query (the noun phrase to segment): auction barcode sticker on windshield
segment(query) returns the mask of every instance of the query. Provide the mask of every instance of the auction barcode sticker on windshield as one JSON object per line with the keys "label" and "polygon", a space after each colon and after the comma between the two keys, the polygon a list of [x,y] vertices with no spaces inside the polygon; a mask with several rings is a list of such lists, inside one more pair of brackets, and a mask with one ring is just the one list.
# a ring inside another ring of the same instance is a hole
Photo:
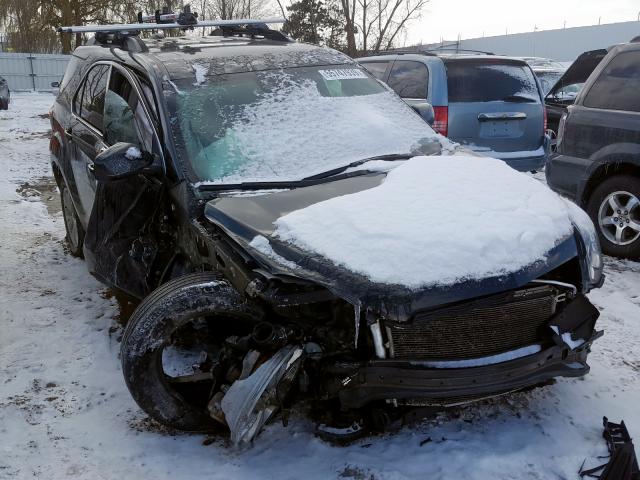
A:
{"label": "auction barcode sticker on windshield", "polygon": [[341,69],[319,70],[319,72],[325,80],[339,80],[360,79],[364,79],[368,78],[366,74],[362,70],[355,68],[350,69]]}

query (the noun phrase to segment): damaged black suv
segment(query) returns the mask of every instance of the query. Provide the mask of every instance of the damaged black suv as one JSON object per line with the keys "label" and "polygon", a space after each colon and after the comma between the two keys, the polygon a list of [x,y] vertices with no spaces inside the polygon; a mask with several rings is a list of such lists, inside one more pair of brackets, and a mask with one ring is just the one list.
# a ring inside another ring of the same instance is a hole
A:
{"label": "damaged black suv", "polygon": [[[589,218],[536,181],[494,160],[472,156],[437,134],[397,96],[348,57],[329,49],[293,42],[270,30],[244,35],[240,28],[216,36],[141,40],[134,35],[104,35],[75,50],[52,110],[51,164],[61,195],[70,254],[84,257],[92,274],[109,286],[142,301],[130,319],[122,340],[121,359],[126,383],[139,406],[158,422],[192,432],[227,427],[234,442],[249,442],[278,410],[295,402],[306,405],[327,433],[351,435],[359,429],[384,428],[385,421],[416,406],[441,407],[458,405],[544,383],[558,376],[578,377],[588,373],[587,354],[600,333],[594,329],[598,313],[584,295],[603,281],[598,241]],[[522,184],[527,199],[514,194],[511,182]],[[442,223],[451,225],[451,237],[441,237]]]}

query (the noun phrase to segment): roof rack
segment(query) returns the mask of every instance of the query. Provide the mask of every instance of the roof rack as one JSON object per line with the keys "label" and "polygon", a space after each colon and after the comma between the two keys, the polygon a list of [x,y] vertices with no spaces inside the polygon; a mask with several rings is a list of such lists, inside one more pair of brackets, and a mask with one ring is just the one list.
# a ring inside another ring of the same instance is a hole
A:
{"label": "roof rack", "polygon": [[491,55],[496,55],[492,52],[484,51],[480,50],[468,49],[459,48],[454,46],[443,46],[439,47],[432,48],[426,51],[431,53],[435,52],[448,51],[454,51],[455,53],[464,52],[480,54]]}
{"label": "roof rack", "polygon": [[197,20],[198,14],[190,11],[190,6],[186,5],[179,14],[170,12],[165,8],[162,12],[156,11],[154,15],[143,15],[142,11],[138,13],[137,23],[123,24],[68,26],[58,27],[57,32],[62,33],[77,33],[102,32],[112,34],[119,32],[123,34],[121,38],[137,36],[141,30],[161,30],[177,28],[184,30],[191,30],[197,27],[226,27],[251,26],[255,29],[270,30],[265,26],[269,24],[284,23],[286,19],[280,18],[253,19],[215,20]]}
{"label": "roof rack", "polygon": [[396,55],[412,54],[430,56],[435,56],[435,54],[429,51],[421,50],[408,50],[401,49],[397,50],[392,50],[380,51],[374,55]]}
{"label": "roof rack", "polygon": [[220,35],[225,37],[240,36],[247,36],[253,39],[257,36],[270,40],[286,42],[292,42],[293,39],[276,30],[269,29],[267,25],[263,23],[263,24],[231,25],[227,25],[219,26],[218,29],[214,30],[209,34],[212,36]]}

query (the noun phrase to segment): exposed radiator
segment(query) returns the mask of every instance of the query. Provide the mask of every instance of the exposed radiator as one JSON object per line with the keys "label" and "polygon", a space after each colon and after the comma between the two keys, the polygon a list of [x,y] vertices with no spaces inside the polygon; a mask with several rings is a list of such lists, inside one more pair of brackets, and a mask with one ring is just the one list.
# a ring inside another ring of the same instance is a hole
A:
{"label": "exposed radiator", "polygon": [[390,357],[398,359],[436,359],[448,360],[477,358],[496,354],[539,342],[545,337],[546,323],[556,310],[556,298],[560,292],[555,287],[544,285],[507,292],[441,309],[417,313],[411,321],[405,323],[385,321],[386,332],[389,340]]}

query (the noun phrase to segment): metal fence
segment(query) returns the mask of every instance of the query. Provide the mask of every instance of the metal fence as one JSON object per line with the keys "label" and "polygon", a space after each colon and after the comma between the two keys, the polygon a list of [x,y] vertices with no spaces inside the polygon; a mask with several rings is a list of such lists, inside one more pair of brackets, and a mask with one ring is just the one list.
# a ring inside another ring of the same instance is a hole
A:
{"label": "metal fence", "polygon": [[14,91],[24,91],[28,90],[37,91],[42,91],[53,90],[50,83],[62,80],[70,55],[42,54],[14,53],[0,53],[0,76],[4,77],[8,82],[10,89]]}

